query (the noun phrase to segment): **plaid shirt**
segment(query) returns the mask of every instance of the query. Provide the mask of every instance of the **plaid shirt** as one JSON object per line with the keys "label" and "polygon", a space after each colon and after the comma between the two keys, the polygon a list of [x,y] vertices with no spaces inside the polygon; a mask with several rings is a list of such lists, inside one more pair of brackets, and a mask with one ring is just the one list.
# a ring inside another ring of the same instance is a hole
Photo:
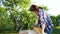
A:
{"label": "plaid shirt", "polygon": [[39,23],[44,23],[46,25],[45,32],[46,32],[53,28],[53,26],[52,21],[50,17],[43,9],[39,9],[39,13],[41,22]]}

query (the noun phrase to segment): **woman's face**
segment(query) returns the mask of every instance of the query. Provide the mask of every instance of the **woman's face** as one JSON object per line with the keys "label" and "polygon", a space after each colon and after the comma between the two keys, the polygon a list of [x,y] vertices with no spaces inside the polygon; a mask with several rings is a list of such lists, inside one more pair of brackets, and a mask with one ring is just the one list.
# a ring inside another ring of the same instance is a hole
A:
{"label": "woman's face", "polygon": [[37,11],[33,11],[31,12],[37,15],[40,13]]}

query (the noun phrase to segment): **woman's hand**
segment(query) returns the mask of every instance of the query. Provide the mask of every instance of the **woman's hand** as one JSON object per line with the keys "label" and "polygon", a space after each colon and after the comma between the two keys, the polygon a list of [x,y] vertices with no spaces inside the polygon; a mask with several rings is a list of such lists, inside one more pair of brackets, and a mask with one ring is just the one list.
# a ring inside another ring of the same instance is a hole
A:
{"label": "woman's hand", "polygon": [[42,30],[46,29],[45,28],[45,24],[42,23]]}
{"label": "woman's hand", "polygon": [[45,34],[44,32],[45,26],[46,25],[42,23],[42,33]]}

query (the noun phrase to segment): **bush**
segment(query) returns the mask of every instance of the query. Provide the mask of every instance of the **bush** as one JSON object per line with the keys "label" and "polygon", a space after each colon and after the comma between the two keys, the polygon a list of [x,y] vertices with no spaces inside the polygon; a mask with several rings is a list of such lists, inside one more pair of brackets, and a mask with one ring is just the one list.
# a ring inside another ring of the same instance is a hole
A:
{"label": "bush", "polygon": [[19,27],[23,29],[32,29],[34,24],[36,20],[36,16],[32,13],[29,11],[23,10],[25,11],[20,12],[20,18],[19,22],[20,26]]}
{"label": "bush", "polygon": [[[16,31],[16,21],[14,21],[15,18],[14,17],[16,17],[16,20],[17,20],[19,26],[18,27],[19,29],[26,29],[27,30],[27,29],[32,29],[35,22],[36,20],[36,16],[32,13],[30,11],[24,10],[25,11],[19,12],[18,13],[16,12],[15,13],[13,12],[12,15],[8,16],[7,12],[6,13],[2,12],[3,14],[1,15],[1,18],[0,18],[0,30],[2,32],[2,31],[12,31],[12,30],[15,30]],[[5,14],[5,15],[4,15]],[[12,18],[11,18],[12,17]]]}

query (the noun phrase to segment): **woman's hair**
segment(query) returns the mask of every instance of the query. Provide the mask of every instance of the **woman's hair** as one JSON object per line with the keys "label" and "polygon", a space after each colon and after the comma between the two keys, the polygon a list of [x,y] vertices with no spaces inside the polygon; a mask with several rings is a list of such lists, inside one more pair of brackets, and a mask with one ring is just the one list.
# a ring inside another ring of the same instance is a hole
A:
{"label": "woman's hair", "polygon": [[39,9],[44,9],[41,7],[39,7]]}
{"label": "woman's hair", "polygon": [[28,9],[31,11],[39,11],[39,9],[43,9],[42,8],[36,5],[30,5],[32,6]]}

